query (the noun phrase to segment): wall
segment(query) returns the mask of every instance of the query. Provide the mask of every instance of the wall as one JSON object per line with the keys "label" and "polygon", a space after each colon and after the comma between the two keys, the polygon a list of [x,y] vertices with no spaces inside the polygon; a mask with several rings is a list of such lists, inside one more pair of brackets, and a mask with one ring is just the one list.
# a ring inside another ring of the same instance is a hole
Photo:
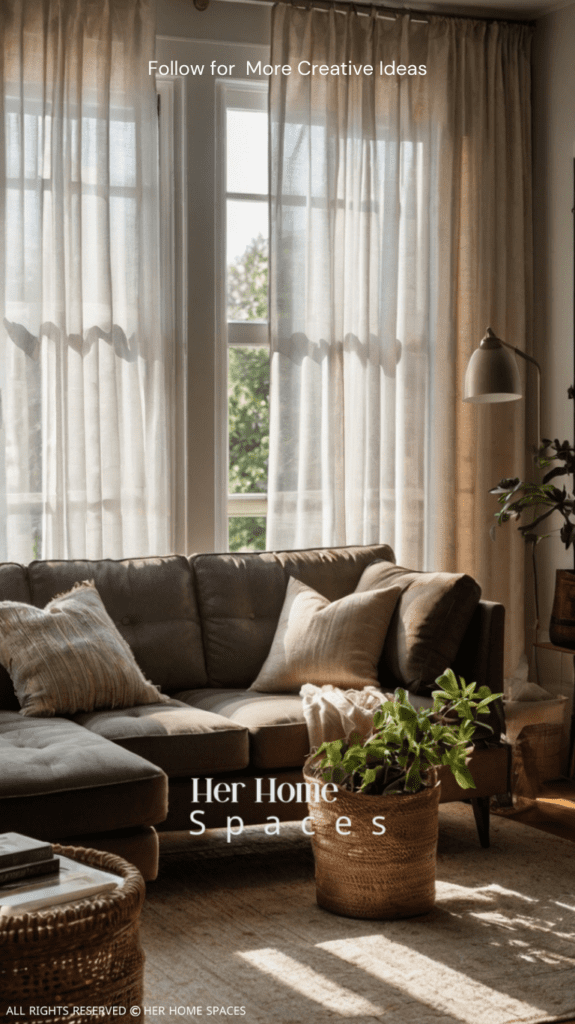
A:
{"label": "wall", "polygon": [[[534,204],[535,295],[534,354],[542,366],[542,434],[547,437],[574,440],[574,403],[567,399],[566,391],[574,379],[573,215],[573,164],[575,136],[575,3],[538,20],[534,39],[533,82]],[[541,615],[543,628],[547,628],[551,610],[556,568],[573,568],[573,552],[566,553],[557,536],[540,543],[537,554],[541,591]],[[563,477],[569,490],[573,487],[573,481]]]}

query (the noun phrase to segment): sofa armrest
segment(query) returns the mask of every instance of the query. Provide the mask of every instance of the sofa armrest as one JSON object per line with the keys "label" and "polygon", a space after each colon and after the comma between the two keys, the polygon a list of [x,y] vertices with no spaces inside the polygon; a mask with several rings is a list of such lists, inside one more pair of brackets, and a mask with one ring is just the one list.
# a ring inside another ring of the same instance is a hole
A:
{"label": "sofa armrest", "polygon": [[[453,670],[468,682],[476,682],[478,686],[487,685],[492,692],[503,692],[504,672],[504,631],[505,609],[502,604],[481,600],[476,609],[453,664]],[[494,731],[494,737],[498,738],[504,730],[504,714],[501,700],[491,703],[489,717],[484,717],[483,721],[491,726]]]}

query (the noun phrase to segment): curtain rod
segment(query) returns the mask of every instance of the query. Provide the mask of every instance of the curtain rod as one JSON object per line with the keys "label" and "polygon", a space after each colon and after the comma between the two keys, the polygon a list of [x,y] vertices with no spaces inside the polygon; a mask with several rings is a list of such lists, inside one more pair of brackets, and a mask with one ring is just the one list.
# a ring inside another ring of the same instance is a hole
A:
{"label": "curtain rod", "polygon": [[[248,3],[260,3],[273,6],[277,3],[282,3],[304,9],[328,10],[333,8],[338,13],[345,13],[345,9],[351,8],[359,12],[367,12],[371,13],[374,8],[378,11],[378,16],[388,20],[394,20],[398,16],[404,14],[410,14],[414,22],[422,24],[429,24],[429,18],[425,16],[459,19],[490,23],[495,22],[512,25],[518,25],[533,28],[536,20],[519,20],[506,18],[459,14],[450,14],[443,12],[426,12],[407,7],[397,8],[387,6],[382,3],[355,2],[349,0],[292,0],[242,0]],[[210,0],[193,0],[194,6],[201,11],[207,9]]]}

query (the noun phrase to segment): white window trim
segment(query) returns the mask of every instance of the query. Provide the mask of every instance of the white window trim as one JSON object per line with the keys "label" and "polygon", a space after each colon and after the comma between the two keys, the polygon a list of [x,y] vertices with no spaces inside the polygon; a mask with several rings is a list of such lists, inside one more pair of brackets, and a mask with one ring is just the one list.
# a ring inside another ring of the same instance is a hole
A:
{"label": "white window trim", "polygon": [[216,312],[215,389],[216,473],[216,550],[229,551],[229,530],[228,517],[249,516],[267,516],[267,494],[229,494],[228,373],[228,347],[236,345],[250,345],[269,348],[269,324],[258,322],[227,321],[226,282],[226,244],[227,230],[226,215],[227,199],[237,198],[243,201],[261,201],[270,197],[259,194],[226,193],[226,97],[237,86],[238,101],[245,110],[250,108],[250,92],[253,97],[253,109],[261,109],[262,86],[260,81],[219,79],[216,83],[216,163],[217,173],[215,210],[216,222]]}
{"label": "white window trim", "polygon": [[170,428],[172,443],[171,475],[172,547],[175,551],[189,551],[189,489],[186,482],[188,460],[189,432],[187,423],[188,391],[188,305],[187,192],[186,149],[184,144],[186,128],[186,92],[182,78],[157,76],[156,89],[160,102],[159,134],[160,200],[160,244],[162,253],[161,272],[167,271],[165,260],[171,258],[172,264],[161,286],[167,315],[166,328],[174,331],[174,365],[166,370],[173,373],[175,382],[175,401],[170,413]]}
{"label": "white window trim", "polygon": [[247,346],[265,347],[269,346],[269,323],[253,321],[249,322],[243,321],[227,321],[227,346]]}
{"label": "white window trim", "polygon": [[231,517],[250,516],[267,516],[267,498],[266,494],[249,493],[247,494],[230,494],[228,498],[227,516]]}

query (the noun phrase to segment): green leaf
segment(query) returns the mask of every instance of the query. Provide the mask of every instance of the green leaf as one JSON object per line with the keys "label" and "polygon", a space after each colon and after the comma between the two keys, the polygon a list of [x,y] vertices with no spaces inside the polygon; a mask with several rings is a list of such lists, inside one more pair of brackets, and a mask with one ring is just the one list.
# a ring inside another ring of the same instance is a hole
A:
{"label": "green leaf", "polygon": [[488,686],[481,686],[477,691],[476,698],[481,699],[491,695],[491,692]]}
{"label": "green leaf", "polygon": [[422,783],[420,771],[420,758],[416,757],[412,763],[407,773],[405,783],[405,789],[410,792],[415,792],[421,787]]}
{"label": "green leaf", "polygon": [[361,766],[365,765],[367,758],[366,750],[360,749],[358,750],[348,751],[342,761],[342,766],[348,772],[352,773],[358,770]]}
{"label": "green leaf", "polygon": [[476,725],[473,719],[468,720],[466,719],[461,722],[457,732],[457,737],[458,743],[469,743],[475,732]]}
{"label": "green leaf", "polygon": [[363,776],[363,780],[361,788],[362,791],[366,789],[371,784],[376,781],[377,775],[377,771],[371,768],[366,770]]}
{"label": "green leaf", "polygon": [[461,788],[464,789],[476,788],[472,775],[467,766],[464,765],[452,770],[456,781]]}
{"label": "green leaf", "polygon": [[341,749],[343,745],[344,741],[343,739],[330,742],[325,745],[326,757],[327,762],[333,766],[334,766],[340,763],[342,759]]}
{"label": "green leaf", "polygon": [[[449,694],[457,695],[460,691],[460,687],[454,673],[451,669],[446,669],[444,674],[435,680],[436,684]],[[462,683],[464,686],[464,681],[462,678]]]}
{"label": "green leaf", "polygon": [[491,703],[496,700],[503,697],[503,693],[497,693],[495,694],[491,694],[483,699],[481,701],[477,706],[476,710],[478,711]]}

